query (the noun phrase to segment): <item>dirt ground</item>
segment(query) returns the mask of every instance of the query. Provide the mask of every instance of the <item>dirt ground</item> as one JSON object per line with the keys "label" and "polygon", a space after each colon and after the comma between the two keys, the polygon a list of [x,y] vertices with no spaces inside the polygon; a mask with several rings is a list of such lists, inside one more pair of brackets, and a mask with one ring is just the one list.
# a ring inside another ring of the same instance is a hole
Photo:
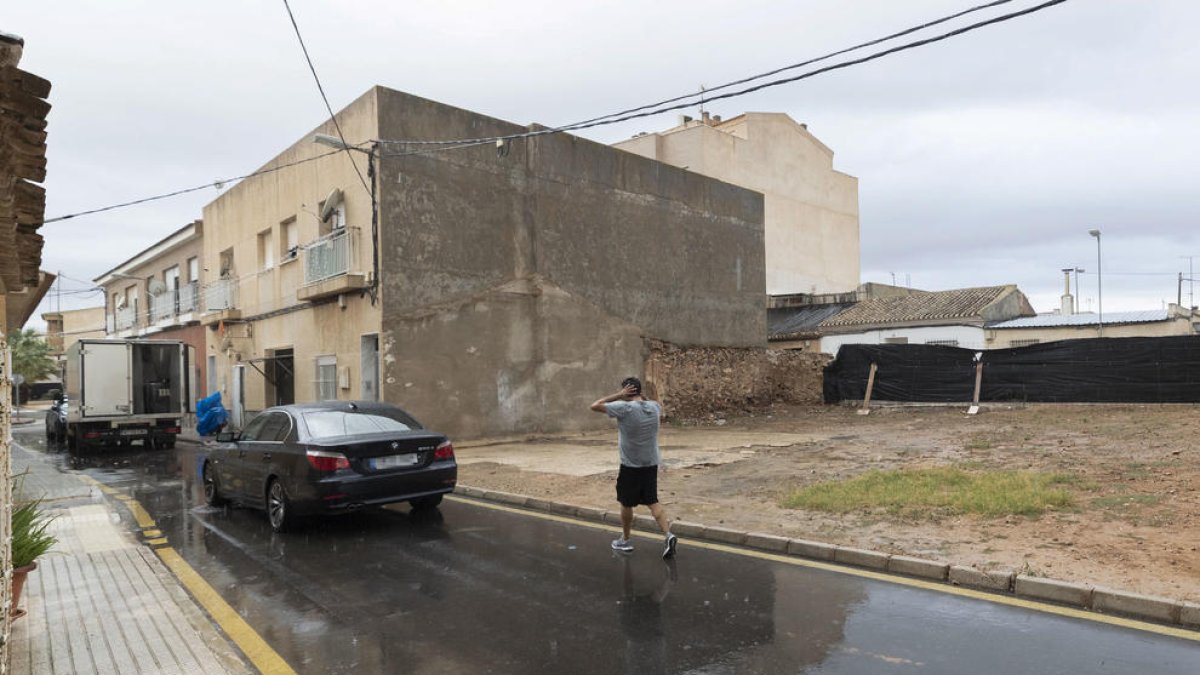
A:
{"label": "dirt ground", "polygon": [[[1200,601],[1200,408],[1194,406],[1034,405],[988,409],[969,417],[962,408],[907,407],[881,408],[864,417],[851,408],[820,406],[775,407],[751,417],[665,424],[660,441],[665,459],[659,494],[672,518],[993,568],[1008,568],[1045,577],[1086,582],[1160,596]],[[1069,472],[1082,479],[1070,487],[1075,506],[1036,517],[1013,516],[998,518],[933,514],[918,518],[899,518],[875,511],[840,515],[781,508],[780,499],[797,486],[851,476],[870,470],[953,465],[984,468]],[[590,506],[615,507],[616,429],[607,432],[515,442],[466,444],[459,448],[460,483]]]}

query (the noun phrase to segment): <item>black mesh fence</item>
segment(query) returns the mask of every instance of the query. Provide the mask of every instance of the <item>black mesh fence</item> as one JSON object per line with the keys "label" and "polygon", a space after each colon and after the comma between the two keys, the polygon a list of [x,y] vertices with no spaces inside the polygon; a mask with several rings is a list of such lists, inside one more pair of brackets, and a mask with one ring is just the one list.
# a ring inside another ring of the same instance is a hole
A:
{"label": "black mesh fence", "polygon": [[924,345],[843,345],[824,373],[824,398],[827,403],[864,399],[871,363],[877,364],[872,400],[917,402],[969,402],[973,399],[977,358],[983,361],[980,401],[1175,403],[1200,403],[1200,336],[1145,338],[1100,338],[1058,341],[1018,348],[979,351],[952,347]]}

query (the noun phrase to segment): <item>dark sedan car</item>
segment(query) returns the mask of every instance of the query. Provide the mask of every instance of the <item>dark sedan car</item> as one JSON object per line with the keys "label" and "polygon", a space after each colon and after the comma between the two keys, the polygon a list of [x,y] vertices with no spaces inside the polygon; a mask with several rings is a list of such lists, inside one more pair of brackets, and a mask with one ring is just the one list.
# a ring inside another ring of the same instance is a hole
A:
{"label": "dark sedan car", "polygon": [[45,417],[46,436],[48,440],[53,443],[60,443],[66,440],[66,421],[68,409],[68,402],[64,396],[58,395],[55,398]]}
{"label": "dark sedan car", "polygon": [[201,468],[206,503],[216,506],[230,501],[266,510],[272,529],[281,532],[293,527],[301,516],[345,512],[366,506],[408,501],[415,510],[437,507],[444,494],[452,492],[458,476],[453,448],[446,436],[427,430],[398,406],[376,402],[330,401],[273,407],[257,415],[240,434],[219,434],[218,443],[210,448]]}

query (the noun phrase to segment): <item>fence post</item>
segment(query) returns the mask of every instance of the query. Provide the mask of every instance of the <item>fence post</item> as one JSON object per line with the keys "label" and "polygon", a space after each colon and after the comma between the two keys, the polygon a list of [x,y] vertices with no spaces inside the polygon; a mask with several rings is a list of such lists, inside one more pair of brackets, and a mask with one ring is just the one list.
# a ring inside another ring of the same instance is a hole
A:
{"label": "fence post", "polygon": [[877,369],[877,364],[872,361],[870,369],[867,386],[863,402],[860,408],[856,413],[860,415],[867,415],[870,411],[869,406]]}
{"label": "fence post", "polygon": [[976,362],[975,375],[975,384],[972,404],[968,409],[967,414],[972,415],[977,414],[979,410],[979,406],[981,389],[981,385],[983,362],[980,360]]}

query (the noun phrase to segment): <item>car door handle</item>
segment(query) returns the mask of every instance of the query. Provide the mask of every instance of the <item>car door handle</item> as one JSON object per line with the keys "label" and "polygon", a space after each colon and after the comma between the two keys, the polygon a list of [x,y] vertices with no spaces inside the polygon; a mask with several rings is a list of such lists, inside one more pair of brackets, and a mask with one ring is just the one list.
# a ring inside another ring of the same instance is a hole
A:
{"label": "car door handle", "polygon": [[267,453],[263,453],[262,458],[263,461],[270,461],[273,455],[269,452],[265,452]]}

